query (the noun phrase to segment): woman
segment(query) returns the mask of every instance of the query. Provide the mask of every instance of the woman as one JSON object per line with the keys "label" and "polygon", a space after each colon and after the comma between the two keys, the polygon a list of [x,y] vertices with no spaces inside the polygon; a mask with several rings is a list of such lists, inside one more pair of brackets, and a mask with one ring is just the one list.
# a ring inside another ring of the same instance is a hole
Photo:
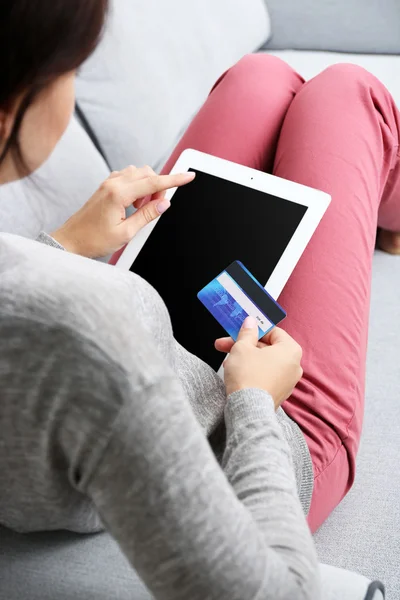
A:
{"label": "woman", "polygon": [[[281,296],[290,316],[287,327],[304,349],[304,377],[293,391],[302,373],[300,346],[279,328],[257,345],[254,323],[247,322],[236,345],[226,338],[216,341],[218,350],[231,353],[225,364],[225,388],[211,369],[187,353],[173,340],[166,310],[156,293],[141,279],[80,258],[106,255],[127,243],[143,225],[170,207],[162,195],[166,189],[191,182],[187,175],[156,177],[149,168],[132,168],[113,173],[86,205],[50,236],[42,233],[40,241],[67,250],[63,253],[37,246],[29,263],[33,243],[2,236],[1,338],[7,360],[2,373],[0,522],[17,530],[68,529],[90,533],[105,523],[156,598],[319,598],[319,586],[315,555],[298,496],[315,530],[350,488],[361,429],[371,261],[377,222],[384,228],[382,246],[397,252],[400,231],[398,138],[400,117],[386,89],[371,75],[353,66],[332,67],[307,84],[281,60],[248,56],[221,78],[164,169],[166,174],[180,152],[189,146],[327,191],[334,201]],[[13,0],[2,16],[2,55],[10,59],[0,87],[0,181],[7,184],[36,169],[49,155],[66,126],[73,109],[73,82],[76,69],[97,45],[107,7],[106,0],[58,2],[52,9],[44,0],[33,5]],[[223,413],[227,437],[220,469],[199,426],[211,437]],[[347,330],[337,321],[345,306],[348,316]],[[140,210],[125,220],[125,209],[132,203]],[[118,315],[132,314],[129,324]]]}

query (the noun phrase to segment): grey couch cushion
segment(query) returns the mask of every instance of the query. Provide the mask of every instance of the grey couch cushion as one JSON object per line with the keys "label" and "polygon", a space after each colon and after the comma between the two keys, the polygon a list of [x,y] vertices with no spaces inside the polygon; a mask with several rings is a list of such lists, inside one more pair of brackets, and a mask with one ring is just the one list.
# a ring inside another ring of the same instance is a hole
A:
{"label": "grey couch cushion", "polygon": [[150,600],[151,596],[135,574],[113,540],[106,534],[85,536],[64,532],[39,533],[24,536],[0,528],[0,600]]}
{"label": "grey couch cushion", "polygon": [[[25,535],[16,534],[0,528],[0,599],[15,600],[112,600],[151,600],[152,597],[131,568],[113,540],[106,534],[83,536],[61,532]],[[365,577],[325,565],[320,566],[323,593],[322,600],[364,600],[370,582]],[[380,600],[378,595],[370,600]]]}
{"label": "grey couch cushion", "polygon": [[297,49],[328,50],[344,52],[389,53],[400,53],[400,0],[266,0],[270,13],[272,28],[272,35],[268,47],[278,49]]}
{"label": "grey couch cushion", "polygon": [[320,560],[329,564],[358,571],[370,578],[382,580],[386,584],[388,600],[400,599],[400,543],[400,370],[399,366],[400,346],[400,257],[392,257],[377,251],[374,258],[374,263],[367,378],[365,419],[355,484],[352,490],[315,536]]}
{"label": "grey couch cushion", "polygon": [[358,65],[366,69],[376,76],[389,90],[398,106],[400,108],[400,76],[396,76],[400,73],[400,55],[355,54],[347,54],[331,52],[317,51],[291,50],[268,50],[267,52],[282,59],[295,69],[307,80],[312,78],[331,65],[339,63],[350,63]]}

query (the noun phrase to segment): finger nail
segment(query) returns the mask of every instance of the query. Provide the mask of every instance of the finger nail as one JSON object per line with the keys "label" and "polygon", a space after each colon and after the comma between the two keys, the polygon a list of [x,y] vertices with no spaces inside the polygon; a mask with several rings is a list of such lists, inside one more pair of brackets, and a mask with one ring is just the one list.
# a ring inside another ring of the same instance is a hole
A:
{"label": "finger nail", "polygon": [[196,173],[194,172],[186,172],[188,173],[183,173],[182,175],[186,180],[190,181],[194,179],[196,175]]}
{"label": "finger nail", "polygon": [[168,210],[169,207],[170,209],[171,203],[169,200],[165,199],[163,201],[157,204],[157,212],[158,210],[159,214],[162,214]]}
{"label": "finger nail", "polygon": [[244,321],[243,324],[243,328],[246,329],[252,329],[256,327],[257,325],[256,319],[253,317],[252,316],[248,316]]}

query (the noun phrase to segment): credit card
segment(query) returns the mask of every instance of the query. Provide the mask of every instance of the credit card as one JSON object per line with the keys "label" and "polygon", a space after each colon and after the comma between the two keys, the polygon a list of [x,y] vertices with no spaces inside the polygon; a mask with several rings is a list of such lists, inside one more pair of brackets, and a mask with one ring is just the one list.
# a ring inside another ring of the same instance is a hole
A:
{"label": "credit card", "polygon": [[243,322],[248,315],[255,318],[258,324],[259,332],[259,339],[263,336],[286,317],[286,313],[280,305],[272,298],[261,284],[240,261],[235,261],[198,293],[198,298],[231,337],[236,341]]}

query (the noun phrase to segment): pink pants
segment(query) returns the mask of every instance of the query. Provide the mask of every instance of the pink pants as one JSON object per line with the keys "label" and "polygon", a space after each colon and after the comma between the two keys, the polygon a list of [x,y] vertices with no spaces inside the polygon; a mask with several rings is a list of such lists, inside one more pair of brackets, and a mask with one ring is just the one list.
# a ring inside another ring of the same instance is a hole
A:
{"label": "pink pants", "polygon": [[333,201],[279,299],[289,314],[284,326],[303,348],[303,378],[283,407],[288,415],[300,425],[308,444],[313,462],[315,482],[309,521],[312,531],[317,529],[349,490],[354,480],[356,459],[363,419],[364,391],[372,258],[378,226],[400,232],[400,162],[399,157],[400,115],[388,91],[374,76],[357,66],[346,64],[332,66],[307,83],[280,59],[265,55],[250,55],[245,57],[219,79],[206,102],[184,135],[164,169],[167,173],[185,148],[193,148],[328,192]]}

